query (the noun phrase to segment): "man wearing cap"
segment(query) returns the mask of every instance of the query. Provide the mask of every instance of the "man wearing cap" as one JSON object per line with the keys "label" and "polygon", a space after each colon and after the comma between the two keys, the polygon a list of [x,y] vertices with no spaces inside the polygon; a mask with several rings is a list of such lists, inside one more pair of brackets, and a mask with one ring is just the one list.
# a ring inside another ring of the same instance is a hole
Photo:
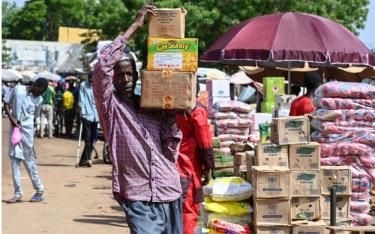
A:
{"label": "man wearing cap", "polygon": [[92,73],[89,73],[88,81],[84,81],[80,84],[79,97],[79,101],[78,106],[79,104],[81,118],[83,129],[83,133],[85,144],[85,146],[80,159],[79,166],[85,166],[90,167],[92,166],[91,157],[92,152],[94,148],[94,140],[96,135],[99,119],[93,94],[92,85]]}
{"label": "man wearing cap", "polygon": [[132,233],[153,234],[163,233],[170,234],[182,234],[182,209],[180,177],[176,165],[182,135],[175,122],[175,115],[169,112],[145,110],[140,109],[139,98],[133,94],[138,77],[135,62],[132,56],[126,57],[123,52],[124,48],[134,33],[142,27],[146,13],[153,14],[155,7],[146,5],[138,13],[135,21],[126,31],[122,33],[110,44],[104,47],[101,51],[98,62],[95,67],[93,85],[100,121],[104,129],[105,138],[108,143],[113,163],[112,175],[113,181],[113,193],[116,200],[120,203],[126,214],[127,221]]}

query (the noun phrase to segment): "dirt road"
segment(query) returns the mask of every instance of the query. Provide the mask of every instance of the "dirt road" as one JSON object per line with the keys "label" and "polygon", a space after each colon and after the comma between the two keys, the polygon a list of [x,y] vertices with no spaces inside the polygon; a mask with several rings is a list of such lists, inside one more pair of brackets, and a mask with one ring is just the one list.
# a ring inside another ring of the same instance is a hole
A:
{"label": "dirt road", "polygon": [[[102,163],[102,159],[95,160],[93,168],[74,168],[77,146],[77,140],[59,139],[36,139],[35,148],[38,167],[42,182],[45,187],[45,201],[41,203],[32,203],[28,201],[34,193],[30,180],[22,164],[22,182],[24,193],[22,203],[8,204],[3,201],[12,197],[14,191],[8,154],[8,120],[3,118],[2,147],[2,234],[17,234],[24,233],[33,234],[50,233],[57,234],[64,233],[68,234],[81,233],[103,234],[114,233],[130,233],[126,223],[123,211],[112,197],[111,186],[111,166]],[[98,142],[96,147],[101,153],[103,142]]]}

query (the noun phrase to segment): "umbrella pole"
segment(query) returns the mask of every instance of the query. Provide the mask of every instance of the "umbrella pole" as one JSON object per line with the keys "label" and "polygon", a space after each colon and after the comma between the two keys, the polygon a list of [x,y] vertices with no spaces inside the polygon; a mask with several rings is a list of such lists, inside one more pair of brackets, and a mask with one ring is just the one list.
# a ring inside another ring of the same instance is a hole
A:
{"label": "umbrella pole", "polygon": [[291,94],[291,64],[289,60],[288,63],[288,94]]}

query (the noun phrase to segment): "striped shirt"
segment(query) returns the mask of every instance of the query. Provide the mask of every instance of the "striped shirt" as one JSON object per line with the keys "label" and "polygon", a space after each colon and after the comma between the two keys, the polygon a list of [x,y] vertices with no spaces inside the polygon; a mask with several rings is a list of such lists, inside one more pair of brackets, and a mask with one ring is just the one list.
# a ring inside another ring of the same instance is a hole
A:
{"label": "striped shirt", "polygon": [[117,201],[121,203],[125,200],[159,202],[167,202],[177,200],[181,195],[181,189],[179,175],[176,166],[177,158],[182,135],[173,118],[164,118],[161,112],[143,112],[134,106],[133,101],[129,99],[117,96],[112,87],[112,79],[114,75],[114,66],[122,58],[125,40],[119,35],[113,42],[102,49],[99,60],[95,67],[93,83],[93,88],[99,115],[100,122],[104,129],[106,139],[110,148],[113,164],[112,176],[113,182],[113,192]]}

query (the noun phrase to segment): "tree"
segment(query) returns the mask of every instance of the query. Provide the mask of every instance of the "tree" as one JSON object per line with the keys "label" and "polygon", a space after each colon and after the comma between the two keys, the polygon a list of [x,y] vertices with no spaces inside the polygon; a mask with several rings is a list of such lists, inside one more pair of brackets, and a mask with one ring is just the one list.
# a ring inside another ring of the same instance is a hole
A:
{"label": "tree", "polygon": [[[355,33],[364,27],[368,12],[369,0],[248,0],[207,0],[203,1],[189,0],[160,0],[155,2],[156,7],[185,7],[188,11],[186,18],[186,36],[199,38],[199,49],[201,54],[219,37],[231,27],[244,20],[257,16],[283,11],[295,11],[311,13],[327,17],[340,23]],[[17,20],[6,20],[5,24],[12,25],[5,27],[13,30],[3,31],[9,38],[41,40],[56,40],[59,26],[92,28],[101,30],[101,40],[111,40],[128,27],[134,19],[136,12],[147,2],[142,0],[30,0],[14,15]],[[136,34],[130,45],[135,51],[139,51],[140,56],[144,61],[146,53],[147,27]]]}
{"label": "tree", "polygon": [[5,1],[3,1],[2,4],[2,37],[4,38],[8,38],[11,36],[14,23],[15,16],[17,13],[18,9],[15,3],[12,3],[12,4]]}

